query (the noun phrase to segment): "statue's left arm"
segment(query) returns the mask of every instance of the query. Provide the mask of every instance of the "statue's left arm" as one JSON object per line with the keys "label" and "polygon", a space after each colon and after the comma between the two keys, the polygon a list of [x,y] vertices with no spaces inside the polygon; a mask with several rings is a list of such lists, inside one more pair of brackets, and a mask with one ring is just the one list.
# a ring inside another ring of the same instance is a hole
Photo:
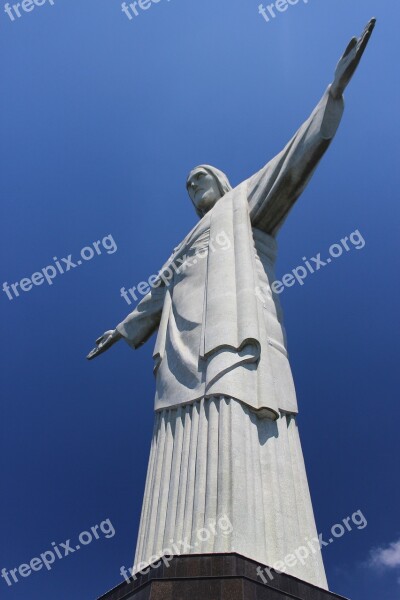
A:
{"label": "statue's left arm", "polygon": [[300,128],[282,151],[257,173],[247,180],[247,190],[252,225],[274,236],[292,207],[305,188],[319,162],[330,144],[339,126],[344,109],[343,93],[358,65],[375,25],[375,19],[372,19],[359,39],[353,37],[337,66],[333,83],[329,85],[324,95],[308,119]]}

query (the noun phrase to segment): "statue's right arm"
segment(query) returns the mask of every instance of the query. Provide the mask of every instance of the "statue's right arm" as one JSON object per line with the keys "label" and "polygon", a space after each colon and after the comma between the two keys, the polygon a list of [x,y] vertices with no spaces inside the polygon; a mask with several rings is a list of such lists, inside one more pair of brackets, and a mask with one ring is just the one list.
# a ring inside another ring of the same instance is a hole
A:
{"label": "statue's right arm", "polygon": [[120,334],[131,347],[135,349],[143,345],[157,329],[159,325],[161,317],[165,296],[166,286],[163,284],[156,288],[152,288],[150,292],[143,298],[132,312],[116,327],[116,331]]}
{"label": "statue's right arm", "polygon": [[143,298],[132,312],[113,330],[107,331],[96,340],[96,347],[87,355],[88,360],[92,360],[109,349],[122,338],[133,348],[136,349],[145,343],[158,327],[160,322],[165,296],[165,286],[162,282],[159,287],[153,287],[149,293]]}

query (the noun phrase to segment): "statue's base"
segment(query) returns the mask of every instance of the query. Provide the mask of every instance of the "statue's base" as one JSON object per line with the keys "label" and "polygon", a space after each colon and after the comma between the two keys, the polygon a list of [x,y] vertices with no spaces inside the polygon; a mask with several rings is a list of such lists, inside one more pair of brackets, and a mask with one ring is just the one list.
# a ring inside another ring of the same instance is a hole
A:
{"label": "statue's base", "polygon": [[158,567],[151,567],[148,573],[137,575],[136,579],[123,583],[103,596],[98,600],[327,600],[342,599],[344,598],[291,576],[273,571],[254,561],[234,553],[228,554],[208,554],[167,557],[170,562],[169,566],[162,562]]}

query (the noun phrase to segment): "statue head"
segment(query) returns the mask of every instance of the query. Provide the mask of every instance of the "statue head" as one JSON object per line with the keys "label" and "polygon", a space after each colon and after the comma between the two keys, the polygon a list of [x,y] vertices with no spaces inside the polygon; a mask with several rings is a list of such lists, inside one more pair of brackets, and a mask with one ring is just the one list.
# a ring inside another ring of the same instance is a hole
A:
{"label": "statue head", "polygon": [[189,195],[195,207],[197,213],[200,218],[210,210],[222,196],[229,192],[232,188],[226,175],[221,171],[216,168],[209,165],[200,165],[193,169],[189,174],[186,185]]}

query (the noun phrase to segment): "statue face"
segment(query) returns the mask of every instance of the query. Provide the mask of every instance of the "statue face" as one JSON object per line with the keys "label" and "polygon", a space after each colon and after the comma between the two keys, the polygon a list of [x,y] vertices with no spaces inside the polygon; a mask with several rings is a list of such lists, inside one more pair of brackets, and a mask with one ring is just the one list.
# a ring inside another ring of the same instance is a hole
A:
{"label": "statue face", "polygon": [[187,180],[187,187],[189,195],[193,202],[197,210],[204,214],[210,210],[221,197],[221,195],[218,184],[215,177],[202,168],[192,170]]}

